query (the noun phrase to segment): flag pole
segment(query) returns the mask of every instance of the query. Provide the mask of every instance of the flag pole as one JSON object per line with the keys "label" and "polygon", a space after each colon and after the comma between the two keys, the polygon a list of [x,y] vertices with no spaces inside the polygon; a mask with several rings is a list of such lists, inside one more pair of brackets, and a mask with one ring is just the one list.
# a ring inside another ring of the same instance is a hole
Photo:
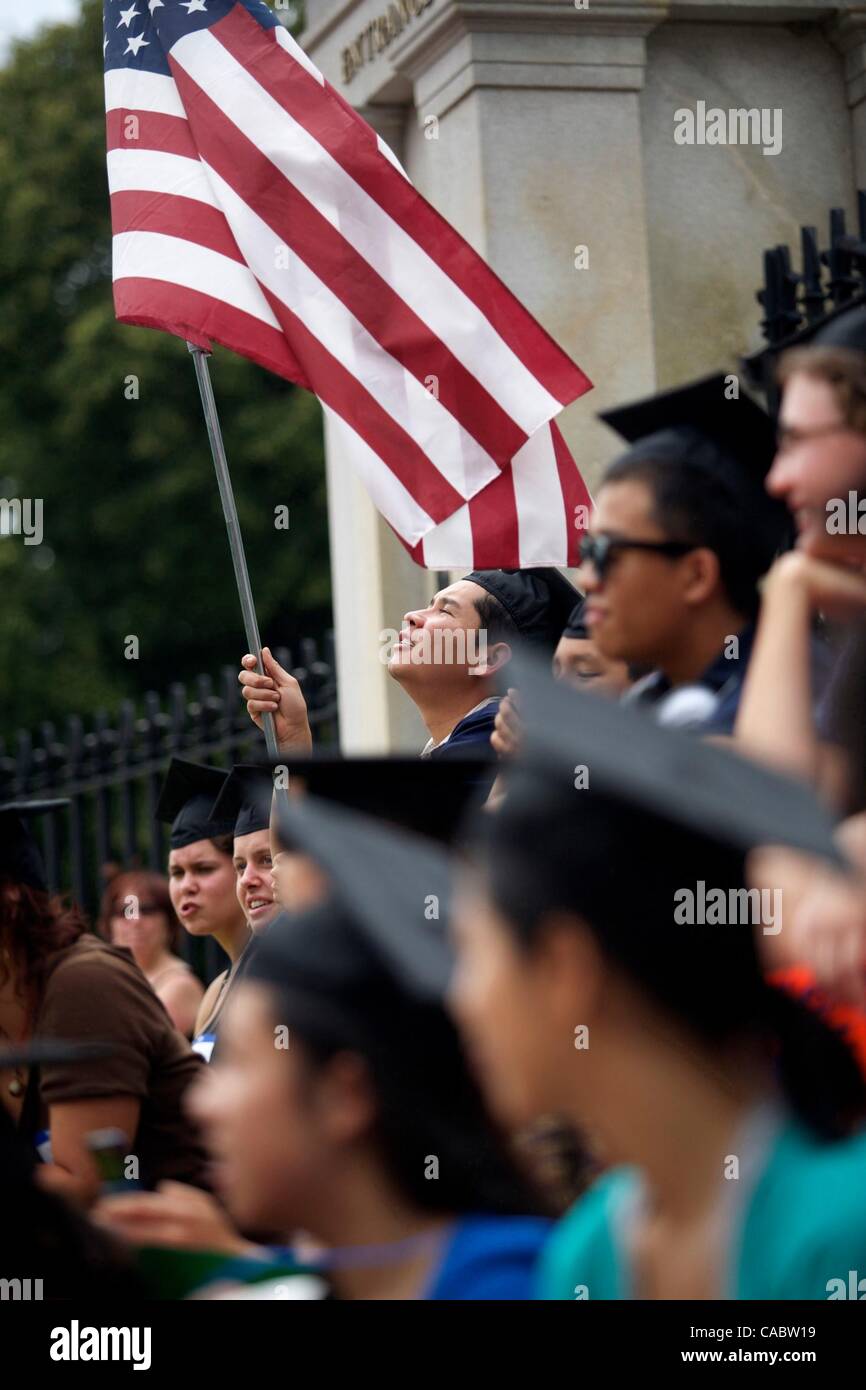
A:
{"label": "flag pole", "polygon": [[[261,643],[238,515],[207,360],[210,355],[209,351],[187,341],[187,347],[193,358],[227,531],[248,648],[256,656],[258,673],[263,672]],[[263,716],[263,729],[268,755],[275,760],[279,758],[279,747],[277,742],[273,715],[267,712]]]}

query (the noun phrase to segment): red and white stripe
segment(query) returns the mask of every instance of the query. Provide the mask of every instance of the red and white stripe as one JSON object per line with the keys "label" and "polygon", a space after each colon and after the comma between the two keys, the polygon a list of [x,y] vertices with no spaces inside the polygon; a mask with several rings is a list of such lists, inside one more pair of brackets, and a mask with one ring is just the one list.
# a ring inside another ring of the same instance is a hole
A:
{"label": "red and white stripe", "polygon": [[577,567],[580,562],[580,543],[593,501],[556,423],[551,422],[529,439],[506,470],[481,493],[424,536],[410,552],[418,564],[430,569],[457,570],[550,566]]}
{"label": "red and white stripe", "polygon": [[323,78],[285,29],[264,30],[240,4],[211,28],[189,33],[170,49],[171,78],[129,68],[106,72],[108,167],[114,237],[114,295],[119,320],[163,329],[205,346],[216,340],[317,394],[333,423],[340,453],[360,471],[375,503],[419,561],[439,568],[449,547],[462,556],[474,547],[501,557],[488,563],[510,566],[515,542],[525,563],[570,563],[565,496],[582,484],[574,462],[557,454],[548,422],[591,384],[469,246],[416,191],[385,144]]}

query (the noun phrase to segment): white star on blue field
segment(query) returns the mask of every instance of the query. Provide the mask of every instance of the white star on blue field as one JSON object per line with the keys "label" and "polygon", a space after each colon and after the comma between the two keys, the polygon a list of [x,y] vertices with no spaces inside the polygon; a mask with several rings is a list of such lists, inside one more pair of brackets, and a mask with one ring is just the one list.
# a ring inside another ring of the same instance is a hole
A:
{"label": "white star on blue field", "polygon": [[[113,0],[104,0],[103,54],[106,70],[135,69],[169,76],[171,72],[167,55],[176,42],[190,33],[202,31],[216,24],[235,8],[237,0]],[[252,17],[266,29],[276,28],[280,22],[275,12],[260,0],[241,0]]]}
{"label": "white star on blue field", "polygon": [[[9,59],[12,40],[33,38],[41,29],[54,23],[74,22],[79,17],[81,0],[0,0],[0,68]],[[152,16],[161,9],[166,9],[166,0],[118,0],[118,12],[130,16],[126,26],[131,38],[142,34],[141,15]],[[169,3],[179,3],[188,15],[207,14],[209,0],[169,0]],[[135,54],[138,44],[128,51]],[[139,27],[134,34],[130,25]]]}

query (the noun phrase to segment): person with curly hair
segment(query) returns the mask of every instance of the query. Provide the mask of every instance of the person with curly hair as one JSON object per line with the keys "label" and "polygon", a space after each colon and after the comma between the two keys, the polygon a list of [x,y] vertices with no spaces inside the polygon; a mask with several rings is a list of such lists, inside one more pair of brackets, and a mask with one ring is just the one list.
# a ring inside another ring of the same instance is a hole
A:
{"label": "person with curly hair", "polygon": [[183,1099],[201,1064],[163,1009],[130,953],[89,934],[82,913],[49,892],[30,820],[34,815],[57,806],[57,802],[12,804],[0,808],[0,1041],[20,1047],[31,1039],[110,1044],[113,1050],[108,1060],[86,1059],[71,1065],[0,1069],[0,1103],[51,1171],[43,1176],[55,1187],[88,1203],[98,1192],[101,1180],[87,1141],[95,1130],[120,1130],[125,1142],[125,1173],[147,1187],[165,1178],[205,1185],[206,1156],[195,1129],[183,1112]]}

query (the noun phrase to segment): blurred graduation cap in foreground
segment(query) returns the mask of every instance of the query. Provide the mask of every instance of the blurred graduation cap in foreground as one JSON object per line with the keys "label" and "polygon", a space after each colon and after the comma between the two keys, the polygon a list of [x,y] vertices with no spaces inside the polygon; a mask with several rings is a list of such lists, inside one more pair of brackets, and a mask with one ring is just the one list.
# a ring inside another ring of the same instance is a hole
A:
{"label": "blurred graduation cap in foreground", "polygon": [[[280,797],[276,803],[281,835],[316,861],[328,879],[331,896],[339,909],[324,912],[335,924],[328,933],[343,943],[331,950],[326,939],[310,933],[307,972],[336,972],[337,978],[360,959],[374,959],[403,991],[422,1002],[440,1002],[449,981],[453,959],[446,928],[451,898],[451,857],[440,845],[362,814],[309,796],[298,799]],[[253,964],[256,969],[260,951],[272,949],[307,954],[291,919],[277,932],[266,933]]]}
{"label": "blurred graduation cap in foreground", "polygon": [[803,348],[842,348],[855,352],[866,353],[866,305],[861,298],[854,302],[841,305],[802,326],[795,332],[780,340],[771,343],[759,353],[754,354],[744,360],[748,370],[754,373],[763,358],[779,359],[785,352]]}
{"label": "blurred graduation cap in foreground", "polygon": [[233,834],[238,837],[269,828],[274,784],[270,772],[263,765],[238,764],[231,769],[213,805],[212,814],[215,820],[233,821]]}
{"label": "blurred graduation cap in foreground", "polygon": [[519,683],[524,724],[524,755],[513,767],[510,795],[520,794],[521,765],[554,794],[576,797],[586,794],[575,787],[575,768],[586,767],[589,787],[612,800],[727,847],[744,852],[762,845],[784,845],[816,855],[842,867],[846,863],[834,839],[834,822],[809,786],[691,735],[659,727],[646,713],[554,682],[547,670],[522,652],[515,659],[515,679]]}
{"label": "blurred graduation cap in foreground", "polygon": [[858,306],[835,315],[817,327],[817,331],[798,345],[827,348],[841,348],[866,354],[866,307]]}
{"label": "blurred graduation cap in foreground", "polygon": [[228,776],[223,770],[174,757],[171,761],[156,809],[157,819],[171,824],[170,845],[172,849],[179,849],[195,842],[234,832],[234,815],[215,817],[213,813],[214,804]]}
{"label": "blurred graduation cap in foreground", "polygon": [[513,621],[523,641],[553,652],[574,606],[582,595],[555,567],[535,567],[522,569],[474,571],[464,577],[482,588],[499,602]]}
{"label": "blurred graduation cap in foreground", "polygon": [[[841,348],[866,354],[866,303],[861,292],[852,298],[802,322],[801,315],[805,300],[801,306],[794,301],[789,309],[775,316],[775,323],[765,321],[765,330],[770,328],[765,346],[741,359],[743,368],[751,382],[766,394],[773,413],[778,413],[779,388],[775,379],[776,366],[786,352],[813,347]],[[825,296],[819,284],[816,288],[818,302],[823,308]],[[792,333],[789,326],[792,320],[801,324]],[[781,319],[788,331],[777,331]],[[776,251],[783,252],[788,248],[779,247]],[[813,254],[817,264],[817,248]]]}
{"label": "blurred graduation cap in foreground", "polygon": [[511,1213],[535,1210],[535,1199],[503,1148],[501,1136],[492,1125],[446,1003],[453,961],[446,928],[450,900],[451,858],[442,847],[343,807],[308,798],[277,797],[275,804],[288,836],[316,860],[329,879],[331,896],[263,933],[243,983],[266,987],[269,1021],[288,1029],[287,1044],[324,1061],[350,1050],[360,1056],[377,1100],[377,1142],[385,1165],[410,1195],[423,1180],[414,1157],[438,1153],[444,1181],[431,1203],[448,1212],[467,1210]]}
{"label": "blurred graduation cap in foreground", "polygon": [[301,757],[283,756],[272,766],[287,770],[290,800],[299,782],[307,793],[323,801],[349,808],[443,843],[450,843],[458,832],[467,811],[486,798],[498,766],[492,751],[488,756],[468,755],[439,760],[421,759],[415,756],[347,757],[329,753]]}
{"label": "blurred graduation cap in foreground", "polygon": [[112,1055],[116,1049],[111,1044],[95,1042],[72,1042],[50,1038],[33,1037],[23,1043],[0,1047],[0,1068],[12,1068],[45,1065],[69,1065],[87,1060],[102,1060]]}
{"label": "blurred graduation cap in foreground", "polygon": [[48,887],[41,852],[31,826],[32,820],[41,815],[59,811],[69,806],[69,800],[61,798],[7,802],[0,805],[0,878],[7,877],[14,881],[44,892],[48,891]]}

